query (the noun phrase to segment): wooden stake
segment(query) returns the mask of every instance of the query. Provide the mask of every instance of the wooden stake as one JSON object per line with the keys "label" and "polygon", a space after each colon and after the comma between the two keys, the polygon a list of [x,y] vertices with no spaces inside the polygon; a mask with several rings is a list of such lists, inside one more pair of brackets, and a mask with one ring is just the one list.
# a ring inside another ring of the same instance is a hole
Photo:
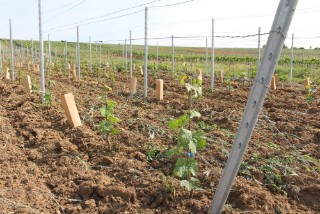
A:
{"label": "wooden stake", "polygon": [[131,95],[136,94],[137,83],[137,79],[138,78],[134,77],[132,79],[131,77],[130,86],[130,93]]}
{"label": "wooden stake", "polygon": [[159,100],[163,100],[163,79],[157,79],[156,82],[156,99]]}
{"label": "wooden stake", "polygon": [[24,81],[23,82],[26,94],[29,96],[30,96],[32,92],[31,87],[32,89],[31,83],[31,79],[29,75],[28,75],[24,77]]}
{"label": "wooden stake", "polygon": [[221,70],[219,71],[218,72],[218,77],[220,82],[224,82],[224,75],[222,70]]}
{"label": "wooden stake", "polygon": [[275,74],[274,76],[275,80],[275,84],[278,85],[279,85],[279,78],[278,74]]}
{"label": "wooden stake", "polygon": [[77,109],[76,104],[74,100],[74,97],[72,93],[68,93],[68,94],[63,95],[60,97],[63,108],[69,124],[74,128],[82,125],[81,122],[79,114]]}
{"label": "wooden stake", "polygon": [[304,87],[307,88],[310,84],[311,83],[309,78],[308,78],[304,80]]}
{"label": "wooden stake", "polygon": [[5,80],[10,80],[10,76],[9,69],[7,66],[6,69]]}
{"label": "wooden stake", "polygon": [[272,90],[276,90],[276,83],[275,78],[276,77],[272,76],[271,84],[271,88]]}
{"label": "wooden stake", "polygon": [[202,82],[202,70],[200,69],[198,69],[199,74],[197,78],[198,78],[198,80]]}
{"label": "wooden stake", "polygon": [[143,72],[143,68],[144,67],[140,66],[140,71],[141,75],[145,74]]}
{"label": "wooden stake", "polygon": [[73,69],[72,74],[74,82],[75,81],[77,81],[77,78],[76,69]]}

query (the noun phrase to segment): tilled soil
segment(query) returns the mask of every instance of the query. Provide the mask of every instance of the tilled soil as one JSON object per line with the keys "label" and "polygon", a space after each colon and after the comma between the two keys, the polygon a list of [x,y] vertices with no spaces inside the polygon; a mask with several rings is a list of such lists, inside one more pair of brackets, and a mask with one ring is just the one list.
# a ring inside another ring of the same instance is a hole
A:
{"label": "tilled soil", "polygon": [[[206,149],[195,155],[199,165],[197,176],[201,183],[201,190],[189,192],[180,186],[178,178],[170,177],[176,160],[167,158],[161,153],[152,160],[146,159],[152,148],[158,148],[162,153],[176,144],[176,134],[168,129],[168,121],[182,115],[188,108],[187,90],[169,75],[162,74],[164,81],[164,101],[155,100],[155,79],[151,76],[148,83],[148,98],[143,98],[143,78],[138,76],[138,93],[131,97],[129,93],[129,74],[116,73],[116,80],[113,84],[107,76],[101,76],[99,81],[91,74],[76,82],[59,72],[51,74],[51,80],[47,82],[47,88],[52,92],[53,104],[48,106],[41,104],[38,92],[27,97],[22,84],[5,81],[3,77],[0,81],[0,208],[2,213],[206,213],[209,207],[233,142],[234,137],[241,119],[251,86],[250,82],[240,81],[232,83],[232,88],[228,89],[224,83],[216,82],[214,94],[208,91],[209,77],[204,77],[203,96],[199,102],[193,104],[193,108],[198,110],[202,116],[192,122],[192,129],[203,129],[207,138]],[[245,157],[224,209],[224,213],[320,213],[320,179],[319,175],[320,143],[320,106],[319,87],[314,86],[314,101],[310,103],[306,102],[304,89],[302,85],[289,86],[282,83],[277,89],[269,92],[248,148]],[[115,126],[121,134],[110,136],[109,142],[103,139],[96,126],[102,119],[99,109],[106,101],[100,98],[104,95],[117,102],[115,113],[122,121]],[[76,102],[83,125],[74,129],[69,126],[60,103],[60,96],[70,92],[74,94]],[[39,82],[37,72],[29,72],[32,82]],[[270,169],[263,166],[274,166]]]}

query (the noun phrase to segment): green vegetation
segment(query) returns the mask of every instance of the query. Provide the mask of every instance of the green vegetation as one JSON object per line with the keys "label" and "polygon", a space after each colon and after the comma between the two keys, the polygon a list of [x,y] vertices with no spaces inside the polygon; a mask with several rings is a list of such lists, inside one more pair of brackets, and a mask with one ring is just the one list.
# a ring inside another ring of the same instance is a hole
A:
{"label": "green vegetation", "polygon": [[[188,77],[192,84],[186,83],[185,85],[188,92],[189,108],[182,116],[169,122],[169,128],[172,130],[179,130],[177,139],[178,143],[174,148],[167,151],[166,154],[168,158],[172,158],[174,156],[178,156],[175,166],[173,170],[173,175],[181,178],[180,185],[184,187],[189,191],[200,189],[199,180],[195,178],[197,170],[197,162],[195,156],[198,150],[204,149],[206,142],[203,130],[193,131],[191,129],[191,122],[192,118],[199,117],[201,116],[200,113],[192,109],[192,92],[194,92],[193,98],[198,99],[201,95],[201,85],[198,84],[197,81],[192,81],[192,74]],[[188,125],[188,129],[184,128]]]}
{"label": "green vegetation", "polygon": [[103,137],[109,144],[109,135],[112,134],[117,134],[120,132],[113,125],[121,121],[120,120],[120,119],[114,115],[114,107],[116,106],[116,102],[109,100],[108,99],[107,104],[100,108],[100,112],[102,117],[104,117],[104,118],[97,126]]}
{"label": "green vegetation", "polygon": [[[222,70],[227,78],[231,79],[236,78],[254,78],[257,71],[257,50],[246,48],[217,48],[215,51],[215,66],[216,70]],[[315,84],[320,84],[320,49],[299,49],[295,48],[294,52],[293,69],[293,81],[301,84],[306,77],[310,77]],[[122,44],[101,44],[101,57],[100,54],[100,45],[92,47],[93,71],[97,75],[107,67],[107,62],[115,67],[118,72],[129,72],[129,64],[125,70],[122,49]],[[211,55],[208,56],[209,66],[208,70],[205,66],[205,47],[175,47],[175,70],[182,70],[184,62],[196,62],[197,68],[202,70],[204,74],[209,74],[210,67]],[[160,71],[171,71],[171,47],[167,47],[163,46],[159,47],[159,64],[156,68],[156,46],[149,46],[149,63],[148,67],[149,71],[154,78],[158,77]],[[52,61],[58,69],[65,73],[66,63],[64,52],[65,41],[59,42],[51,42],[52,56]],[[290,69],[290,49],[284,48],[277,64],[276,71],[281,81],[287,82],[289,77]],[[80,43],[81,55],[81,68],[85,71],[89,71],[89,43]],[[143,64],[144,52],[144,46],[133,45],[133,62],[138,67]],[[68,62],[72,66],[76,61],[76,43],[72,42],[68,42]],[[25,40],[15,40],[14,43],[17,47],[21,47],[31,49],[31,41]],[[1,39],[2,45],[9,47],[9,40]],[[34,40],[34,48],[39,51],[39,43]],[[44,42],[44,48],[48,48],[48,42]],[[54,54],[57,47],[57,56]],[[4,66],[8,63],[5,59]]]}

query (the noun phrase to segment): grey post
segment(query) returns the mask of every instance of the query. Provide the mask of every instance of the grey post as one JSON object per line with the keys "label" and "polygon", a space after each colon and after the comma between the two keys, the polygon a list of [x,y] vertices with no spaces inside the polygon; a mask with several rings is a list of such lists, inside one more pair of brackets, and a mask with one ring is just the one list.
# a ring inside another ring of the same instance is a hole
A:
{"label": "grey post", "polygon": [[133,61],[132,56],[132,38],[131,29],[129,33],[130,41],[130,77],[131,79],[133,77],[132,72],[133,74],[132,68],[133,64],[132,66]]}
{"label": "grey post", "polygon": [[0,73],[2,70],[2,46],[0,41]]}
{"label": "grey post", "polygon": [[159,60],[158,62],[159,54],[159,50],[158,43],[157,41],[156,54],[156,68],[158,71],[159,67]]}
{"label": "grey post", "polygon": [[292,39],[291,52],[290,67],[290,73],[289,80],[289,84],[292,84],[293,66],[294,54],[294,34],[292,34]]}
{"label": "grey post", "polygon": [[56,46],[55,49],[55,63],[57,60],[58,50]]}
{"label": "grey post", "polygon": [[147,74],[148,57],[148,41],[147,43],[148,36],[147,38],[148,34],[148,28],[147,23],[148,9],[149,8],[145,7],[145,47],[144,64],[144,97],[147,97],[147,92],[148,94],[147,89],[148,85],[147,78],[148,80],[147,76],[148,72]]}
{"label": "grey post", "polygon": [[89,48],[90,54],[89,52],[90,62],[90,66],[89,64],[90,69],[89,67],[91,74],[92,72],[92,49],[91,36],[89,36]]}
{"label": "grey post", "polygon": [[101,69],[102,65],[102,41],[100,41],[100,45],[99,49],[100,47],[99,54],[99,66]]}
{"label": "grey post", "polygon": [[122,47],[123,47],[122,53],[123,55],[123,68],[125,65],[125,46],[126,40],[125,42]]}
{"label": "grey post", "polygon": [[80,60],[80,50],[79,35],[79,26],[77,26],[77,70],[78,80],[80,80],[80,74],[81,70],[80,65],[81,67]]}
{"label": "grey post", "polygon": [[214,20],[212,17],[212,57],[211,61],[212,60],[211,74],[210,89],[212,93],[214,89],[214,65],[215,67],[214,62],[214,55],[215,57],[214,50]]}
{"label": "grey post", "polygon": [[49,71],[49,75],[51,71],[51,45],[50,40],[50,36],[48,33],[48,57]]}
{"label": "grey post", "polygon": [[209,213],[213,214],[217,214],[221,213],[231,189],[234,180],[238,171],[256,123],[258,119],[259,113],[263,105],[272,77],[274,73],[276,64],[281,52],[285,38],[293,16],[298,0],[281,0],[269,35],[266,47],[264,51],[263,58],[248,100],[246,106],[243,117],[240,124],[227,162],[212,202]]}
{"label": "grey post", "polygon": [[172,74],[174,74],[174,37],[172,34]]}
{"label": "grey post", "polygon": [[125,39],[125,72],[127,72],[127,67],[128,55],[127,52],[128,54],[127,47],[127,39]]}
{"label": "grey post", "polygon": [[68,54],[67,41],[65,41],[65,66],[66,72],[69,68],[68,67]]}
{"label": "grey post", "polygon": [[11,58],[11,78],[13,82],[15,79],[14,63],[15,62],[14,55],[13,39],[12,36],[12,29],[11,18],[9,21],[10,38],[10,42]]}
{"label": "grey post", "polygon": [[35,59],[34,52],[34,44],[33,39],[31,39],[31,43],[32,45],[31,50],[32,64],[33,66],[34,62],[34,57]]}
{"label": "grey post", "polygon": [[206,37],[206,65],[205,63],[206,68],[206,72],[204,73],[208,74],[209,70],[208,72],[208,41]]}
{"label": "grey post", "polygon": [[258,31],[258,58],[257,62],[258,60],[257,66],[257,70],[259,70],[261,59],[261,47],[260,49],[261,45],[261,29],[259,26]]}
{"label": "grey post", "polygon": [[42,0],[38,0],[39,18],[39,41],[40,45],[39,49],[40,55],[40,75],[41,93],[41,98],[42,102],[44,101],[45,87],[44,70],[44,61],[43,46],[42,29]]}

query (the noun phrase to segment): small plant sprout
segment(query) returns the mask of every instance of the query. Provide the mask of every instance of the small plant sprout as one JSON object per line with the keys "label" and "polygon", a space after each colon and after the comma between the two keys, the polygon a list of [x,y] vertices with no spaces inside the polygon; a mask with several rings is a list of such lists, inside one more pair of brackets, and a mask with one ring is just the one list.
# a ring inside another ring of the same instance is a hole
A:
{"label": "small plant sprout", "polygon": [[[118,134],[120,131],[115,128],[114,125],[115,124],[121,121],[120,120],[120,119],[114,115],[114,109],[117,103],[111,100],[108,100],[106,105],[100,108],[100,112],[102,117],[104,117],[104,118],[97,126],[103,137],[109,144],[110,146],[109,138],[110,134]],[[111,145],[110,148],[111,150]]]}
{"label": "small plant sprout", "polygon": [[313,99],[313,95],[314,91],[310,82],[308,80],[308,84],[305,85],[306,92],[307,92],[306,96],[306,100],[308,103],[312,103],[314,98]]}
{"label": "small plant sprout", "polygon": [[[184,187],[189,191],[200,189],[199,186],[199,180],[195,178],[197,171],[197,162],[195,156],[198,150],[204,149],[206,142],[203,130],[191,131],[191,122],[192,118],[199,117],[201,116],[200,113],[192,109],[192,92],[194,92],[193,98],[198,99],[202,96],[201,89],[201,85],[196,81],[192,81],[192,76],[190,76],[190,83],[185,84],[187,90],[189,95],[188,97],[189,103],[189,110],[185,112],[185,114],[176,119],[169,122],[169,127],[171,130],[175,130],[179,129],[179,132],[177,140],[178,141],[178,145],[172,149],[168,150],[166,153],[167,157],[170,158],[174,156],[178,156],[175,166],[173,170],[173,174],[181,179],[180,185]],[[188,129],[183,128],[188,125]]]}
{"label": "small plant sprout", "polygon": [[44,95],[43,98],[43,105],[50,106],[52,106],[52,101],[53,103],[52,96],[52,95],[50,91],[48,90],[47,90]]}

